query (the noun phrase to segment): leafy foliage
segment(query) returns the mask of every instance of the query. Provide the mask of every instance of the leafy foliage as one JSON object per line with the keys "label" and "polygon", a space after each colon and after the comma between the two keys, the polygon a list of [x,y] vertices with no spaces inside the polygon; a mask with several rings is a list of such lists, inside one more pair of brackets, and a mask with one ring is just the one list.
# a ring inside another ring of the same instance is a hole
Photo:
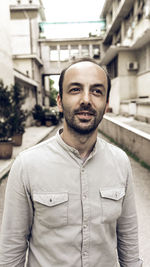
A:
{"label": "leafy foliage", "polygon": [[12,86],[11,91],[12,109],[12,114],[10,118],[11,119],[12,129],[12,135],[15,134],[24,133],[25,129],[25,123],[27,115],[27,111],[23,110],[22,106],[24,102],[25,98],[25,96],[22,92],[21,87],[17,84],[16,84]]}
{"label": "leafy foliage", "polygon": [[11,129],[12,127],[10,121],[10,117],[12,112],[11,95],[10,91],[7,86],[4,86],[4,84],[2,80],[0,80],[0,141],[7,141],[11,136]]}
{"label": "leafy foliage", "polygon": [[41,105],[36,104],[32,110],[32,114],[34,119],[41,122],[41,124],[44,124],[45,119],[44,116],[44,111]]}
{"label": "leafy foliage", "polygon": [[56,108],[52,108],[50,107],[44,108],[40,105],[36,104],[32,110],[32,114],[34,119],[41,122],[42,126],[43,124],[44,126],[46,121],[50,121],[54,124],[56,125],[59,121],[59,112]]}
{"label": "leafy foliage", "polygon": [[6,85],[5,87],[4,84],[2,80],[0,80],[0,141],[6,141],[15,134],[18,133],[23,133],[25,128],[26,113],[27,112],[22,109],[22,105],[25,97],[22,95],[21,88],[16,84],[9,89]]}
{"label": "leafy foliage", "polygon": [[57,97],[58,92],[54,87],[54,82],[51,78],[50,80],[50,106],[53,107],[57,105],[56,99]]}

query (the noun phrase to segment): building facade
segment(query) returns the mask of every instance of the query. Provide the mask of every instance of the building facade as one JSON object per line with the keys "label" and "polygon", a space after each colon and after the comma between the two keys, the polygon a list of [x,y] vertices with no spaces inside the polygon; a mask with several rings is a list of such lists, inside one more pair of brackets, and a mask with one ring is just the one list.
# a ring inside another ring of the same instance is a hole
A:
{"label": "building facade", "polygon": [[[41,71],[43,64],[41,58],[40,48],[38,40],[40,31],[39,26],[39,22],[45,19],[43,8],[41,0],[9,0],[10,9],[11,39],[12,52],[13,66],[13,71],[14,79],[23,89],[25,93],[26,97],[24,108],[31,112],[33,106],[37,103],[42,105],[43,97],[43,90],[41,80]],[[27,121],[27,125],[30,125],[31,117],[29,117]]]}
{"label": "building facade", "polygon": [[106,64],[112,79],[112,88],[110,98],[110,107],[112,108],[113,112],[117,114],[132,115],[136,118],[143,121],[150,122],[150,0],[106,0],[100,17],[106,19],[106,27],[101,49],[101,64]]}
{"label": "building facade", "polygon": [[0,79],[3,80],[4,85],[10,86],[14,82],[13,73],[12,53],[11,48],[11,42],[10,27],[10,23],[9,4],[8,0],[7,0],[3,2],[3,8],[0,9],[0,41],[1,39],[0,46]]}

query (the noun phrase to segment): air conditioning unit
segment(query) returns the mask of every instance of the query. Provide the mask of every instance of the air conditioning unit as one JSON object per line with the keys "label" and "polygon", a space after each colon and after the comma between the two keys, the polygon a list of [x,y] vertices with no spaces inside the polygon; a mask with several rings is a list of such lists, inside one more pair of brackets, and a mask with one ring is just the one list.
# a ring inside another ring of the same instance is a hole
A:
{"label": "air conditioning unit", "polygon": [[136,61],[132,62],[128,62],[127,64],[127,68],[129,72],[130,71],[138,70],[138,62]]}

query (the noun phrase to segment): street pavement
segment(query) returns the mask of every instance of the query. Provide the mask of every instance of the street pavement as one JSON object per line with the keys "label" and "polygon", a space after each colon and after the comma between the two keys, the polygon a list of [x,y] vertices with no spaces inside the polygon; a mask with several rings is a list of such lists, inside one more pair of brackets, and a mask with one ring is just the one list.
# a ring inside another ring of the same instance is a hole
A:
{"label": "street pavement", "polygon": [[[143,267],[150,267],[150,171],[147,169],[143,167],[137,162],[134,159],[130,158],[131,164],[133,171],[134,186],[135,191],[135,195],[137,210],[139,226],[139,240],[140,256],[144,261]],[[3,210],[4,200],[5,190],[7,182],[7,178],[6,178],[2,180],[1,179],[0,188],[0,224],[1,226],[1,222]],[[46,138],[51,136],[55,134],[55,133],[58,128],[54,130],[46,136]],[[100,134],[99,133],[100,136],[108,141],[105,137]]]}

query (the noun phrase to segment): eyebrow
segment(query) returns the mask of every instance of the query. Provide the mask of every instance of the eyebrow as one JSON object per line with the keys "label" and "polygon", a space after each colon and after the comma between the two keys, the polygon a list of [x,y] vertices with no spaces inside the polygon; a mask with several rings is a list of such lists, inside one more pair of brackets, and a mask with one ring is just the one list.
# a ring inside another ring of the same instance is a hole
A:
{"label": "eyebrow", "polygon": [[101,87],[106,91],[104,84],[100,83],[95,83],[97,84],[94,84],[90,87]]}
{"label": "eyebrow", "polygon": [[81,88],[82,84],[77,82],[72,82],[74,83],[70,83],[68,86],[69,89],[70,87],[71,86],[80,86]]}
{"label": "eyebrow", "polygon": [[[104,85],[101,83],[97,83],[93,84],[90,86],[91,88],[96,87],[101,87],[105,90],[106,90]],[[83,85],[82,84],[77,82],[72,82],[74,83],[70,83],[68,86],[68,90],[71,86],[77,86],[82,87]]]}

